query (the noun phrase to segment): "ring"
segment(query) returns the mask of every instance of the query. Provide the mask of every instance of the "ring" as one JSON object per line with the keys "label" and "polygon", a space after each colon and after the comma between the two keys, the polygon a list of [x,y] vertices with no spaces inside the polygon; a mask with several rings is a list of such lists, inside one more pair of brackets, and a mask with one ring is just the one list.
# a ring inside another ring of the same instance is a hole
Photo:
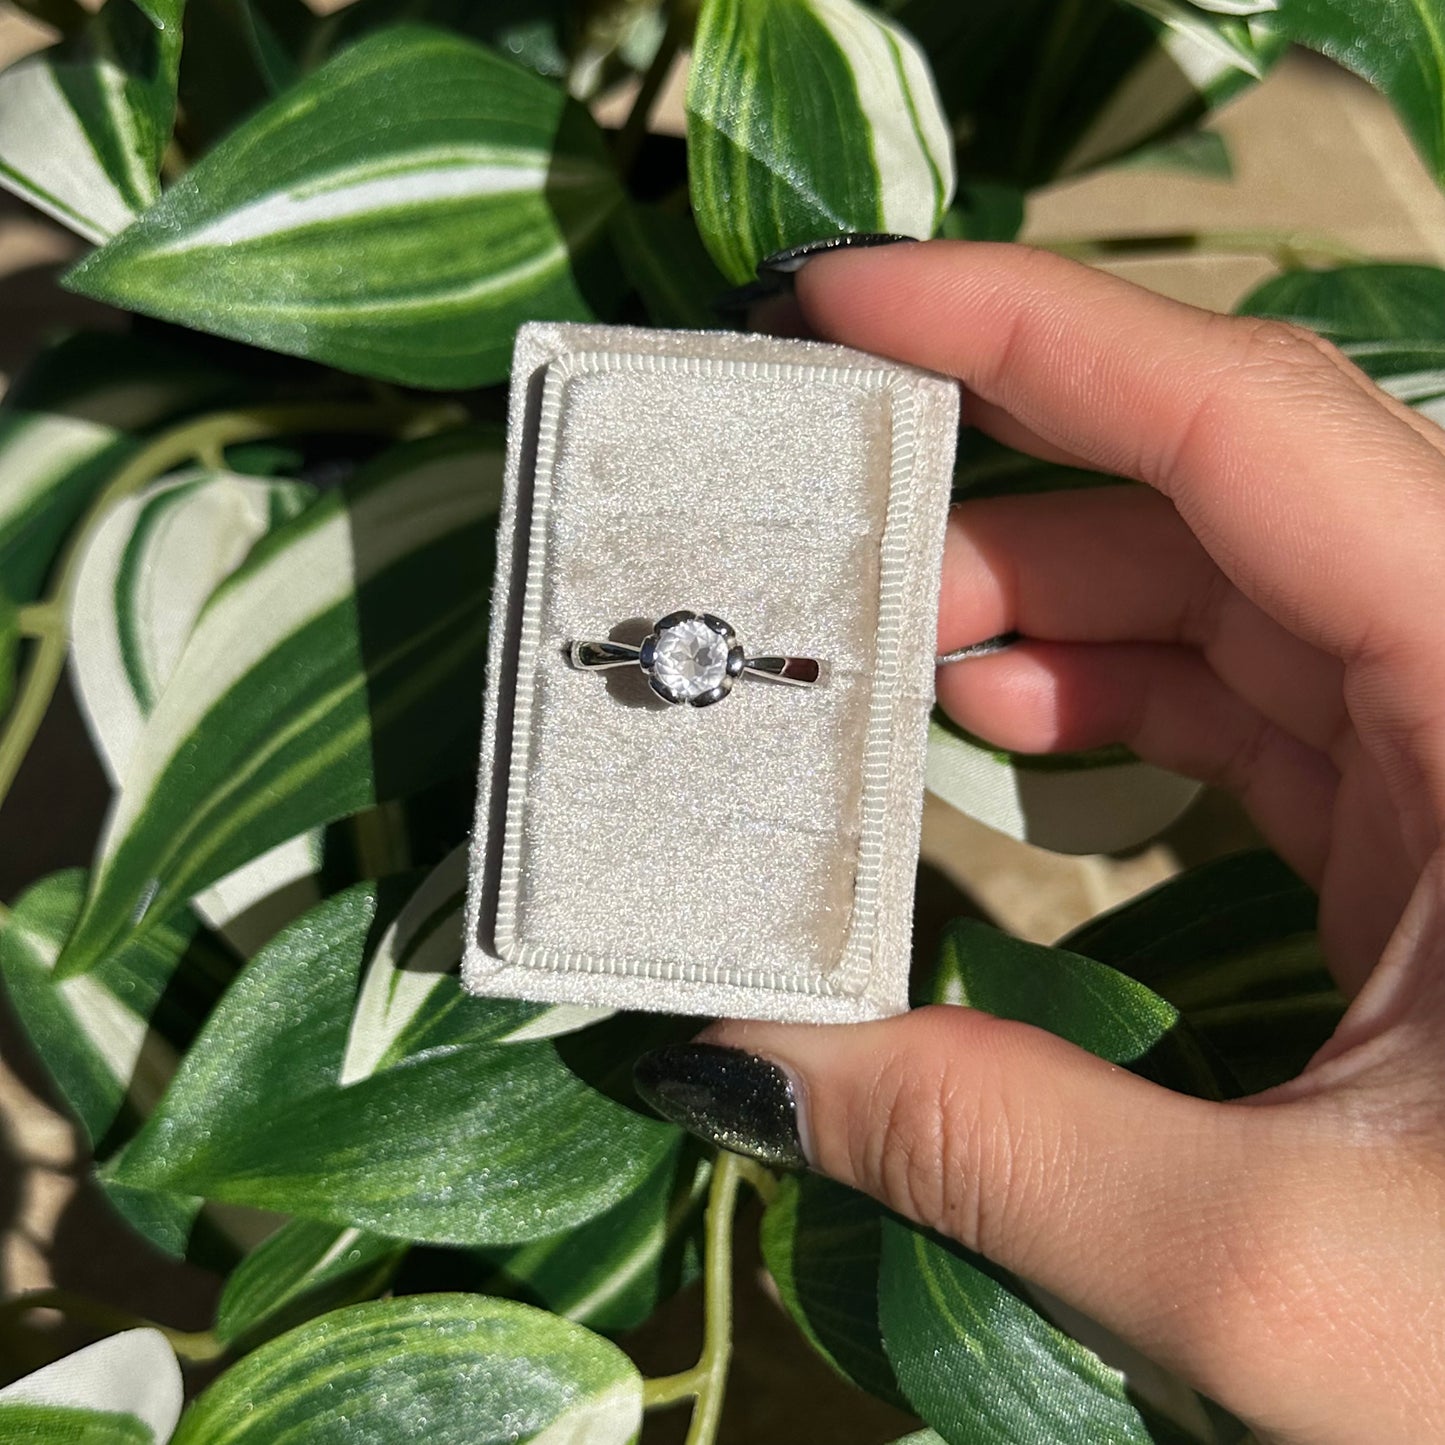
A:
{"label": "ring", "polygon": [[637,665],[647,676],[652,692],[671,704],[706,707],[726,697],[739,676],[748,675],[803,688],[820,683],[824,666],[812,657],[748,656],[732,626],[713,614],[681,609],[658,620],[640,646],[611,641],[572,641],[567,644],[567,658],[574,668],[590,671]]}

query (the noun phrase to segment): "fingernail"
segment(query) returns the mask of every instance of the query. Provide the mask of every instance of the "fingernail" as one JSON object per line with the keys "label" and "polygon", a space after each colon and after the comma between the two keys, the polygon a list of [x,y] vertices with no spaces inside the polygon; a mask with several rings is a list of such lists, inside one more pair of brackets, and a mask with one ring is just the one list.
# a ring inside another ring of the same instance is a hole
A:
{"label": "fingernail", "polygon": [[801,1169],[808,1167],[800,1135],[797,1091],[789,1075],[778,1065],[745,1051],[708,1044],[697,1043],[662,1047],[639,1057],[633,1072],[638,1092],[660,1115],[720,1147],[778,1168]]}
{"label": "fingernail", "polygon": [[845,232],[780,250],[762,258],[756,265],[758,280],[738,287],[717,298],[713,304],[716,310],[724,312],[744,310],[761,300],[792,291],[796,274],[807,261],[818,255],[845,249],[863,249],[916,241],[914,237],[890,233],[858,233]]}
{"label": "fingernail", "polygon": [[1016,631],[1010,631],[936,656],[935,665],[941,665],[995,654],[1011,647],[1021,640],[1021,634]]}
{"label": "fingernail", "polygon": [[790,277],[796,274],[807,261],[818,255],[844,249],[864,249],[914,241],[918,238],[892,233],[849,233],[845,232],[774,252],[758,261],[756,269],[760,276],[773,275],[780,277]]}

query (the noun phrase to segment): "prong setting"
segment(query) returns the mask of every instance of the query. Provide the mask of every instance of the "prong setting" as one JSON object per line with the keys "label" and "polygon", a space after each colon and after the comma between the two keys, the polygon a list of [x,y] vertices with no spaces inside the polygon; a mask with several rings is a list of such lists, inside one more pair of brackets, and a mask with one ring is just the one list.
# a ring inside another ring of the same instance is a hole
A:
{"label": "prong setting", "polygon": [[633,664],[641,669],[653,694],[674,706],[709,707],[729,695],[737,679],[745,674],[808,687],[821,679],[821,664],[809,658],[767,657],[749,658],[734,628],[719,615],[681,608],[660,618],[638,646],[609,642],[570,641],[563,652],[574,669],[591,670]]}

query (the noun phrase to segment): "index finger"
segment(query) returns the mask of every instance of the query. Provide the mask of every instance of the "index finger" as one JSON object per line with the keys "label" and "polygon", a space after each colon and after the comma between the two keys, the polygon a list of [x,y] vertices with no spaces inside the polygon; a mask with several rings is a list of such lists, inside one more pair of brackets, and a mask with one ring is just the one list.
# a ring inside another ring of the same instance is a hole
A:
{"label": "index finger", "polygon": [[1438,450],[1329,358],[1322,342],[1277,323],[1220,316],[1170,300],[1058,256],[1020,246],[934,242],[820,256],[801,270],[796,287],[807,318],[820,335],[955,376],[1045,443],[1109,472],[1135,477],[1165,492],[1225,573],[1258,605],[1306,639],[1349,662],[1372,650],[1437,658],[1445,597],[1445,465]]}
{"label": "index finger", "polygon": [[1059,257],[1019,246],[936,242],[817,257],[802,270],[796,286],[806,317],[821,335],[950,374],[1050,447],[1152,485],[1168,497],[1224,574],[1261,609],[1298,636],[1342,660],[1347,718],[1386,785],[1411,856],[1429,857],[1445,824],[1445,716],[1445,460],[1420,431],[1402,421],[1316,338],[1276,323],[1218,316],[1167,299]]}

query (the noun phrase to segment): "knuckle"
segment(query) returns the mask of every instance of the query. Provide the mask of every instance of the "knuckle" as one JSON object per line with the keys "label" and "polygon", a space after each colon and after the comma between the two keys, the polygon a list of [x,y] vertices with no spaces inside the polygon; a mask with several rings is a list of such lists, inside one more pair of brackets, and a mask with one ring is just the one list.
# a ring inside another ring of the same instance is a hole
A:
{"label": "knuckle", "polygon": [[1271,318],[1230,318],[1237,323],[1241,363],[1279,374],[1315,374],[1325,369],[1334,370],[1341,355],[1330,343],[1316,333],[1296,324]]}
{"label": "knuckle", "polygon": [[[947,1048],[916,1048],[894,1052],[882,1063],[871,1088],[872,1128],[861,1132],[853,1165],[860,1185],[902,1213],[980,1253],[1007,1262],[1015,1260],[1040,1190],[1058,1186],[1060,1163],[1044,1141],[1053,1136],[1031,1126],[1028,1107],[987,1062],[988,1048],[971,1047],[968,1067],[954,1062],[955,1054]],[[954,1010],[926,1009],[914,1014],[937,1014],[941,1022]],[[978,1017],[980,1030],[992,1030],[1000,1021]]]}
{"label": "knuckle", "polygon": [[1234,433],[1241,418],[1252,417],[1259,407],[1261,395],[1271,390],[1292,398],[1327,391],[1341,383],[1340,367],[1329,359],[1333,349],[1320,337],[1302,327],[1273,319],[1210,314],[1205,318],[1203,352],[1217,358],[1182,407],[1168,440],[1137,459],[1140,473],[1168,493],[1188,462],[1216,461],[1218,442]]}
{"label": "knuckle", "polygon": [[1208,780],[1241,798],[1247,796],[1260,780],[1265,759],[1277,738],[1277,729],[1264,716],[1258,715],[1245,722],[1236,738],[1223,754],[1215,776]]}

